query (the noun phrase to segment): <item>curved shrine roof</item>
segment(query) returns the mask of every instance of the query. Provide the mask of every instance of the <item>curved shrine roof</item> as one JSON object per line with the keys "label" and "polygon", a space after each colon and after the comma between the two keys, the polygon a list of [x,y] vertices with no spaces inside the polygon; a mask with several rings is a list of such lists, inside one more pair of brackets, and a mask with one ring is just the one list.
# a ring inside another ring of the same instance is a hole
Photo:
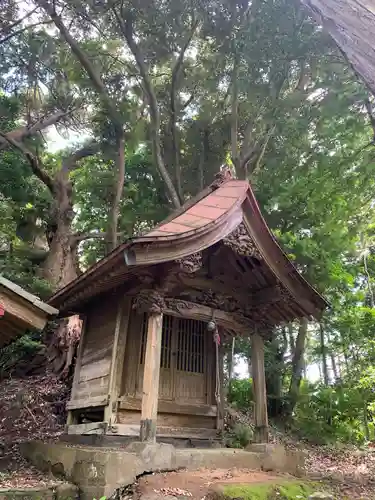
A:
{"label": "curved shrine roof", "polygon": [[[119,285],[140,266],[148,266],[181,259],[206,249],[226,238],[242,225],[255,246],[259,255],[274,275],[298,304],[306,317],[318,317],[328,304],[325,300],[301,275],[280,247],[267,225],[262,215],[249,182],[227,178],[221,184],[216,181],[202,192],[145,235],[133,238],[120,245],[108,255],[71,283],[51,297],[49,303],[62,311],[73,310],[80,303],[104,291]],[[95,291],[89,286],[95,283]]]}

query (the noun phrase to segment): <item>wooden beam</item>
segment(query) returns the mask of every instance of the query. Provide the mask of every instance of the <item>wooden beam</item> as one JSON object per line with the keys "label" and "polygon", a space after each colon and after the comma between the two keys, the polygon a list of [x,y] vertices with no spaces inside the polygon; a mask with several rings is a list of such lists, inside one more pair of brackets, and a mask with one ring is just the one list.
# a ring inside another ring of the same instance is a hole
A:
{"label": "wooden beam", "polygon": [[48,314],[38,308],[21,297],[16,296],[7,291],[0,291],[0,302],[4,308],[6,313],[8,313],[19,321],[25,330],[26,329],[32,327],[42,331],[47,321]]}
{"label": "wooden beam", "polygon": [[84,409],[96,407],[105,406],[108,404],[108,398],[107,396],[103,397],[104,396],[93,396],[95,397],[91,397],[83,399],[78,399],[70,400],[66,405],[66,410]]}
{"label": "wooden beam", "polygon": [[128,297],[122,297],[120,300],[117,314],[114,340],[112,350],[112,356],[109,383],[109,400],[108,405],[105,409],[105,415],[104,419],[110,426],[115,422],[117,409],[117,402],[120,395],[123,369],[129,321],[131,310],[131,299]]}
{"label": "wooden beam", "polygon": [[[218,437],[216,429],[202,428],[171,427],[166,426],[157,426],[156,435],[159,438],[172,438],[170,437],[189,439],[217,439]],[[140,430],[140,424],[116,424],[106,431],[106,436],[139,436]],[[78,429],[69,433],[82,434]],[[73,427],[80,427],[78,426],[70,426]]]}
{"label": "wooden beam", "polygon": [[177,277],[181,283],[186,287],[187,287],[197,290],[210,290],[231,296],[239,301],[239,305],[246,306],[254,306],[270,304],[280,301],[282,298],[280,291],[276,286],[270,286],[255,292],[250,292],[239,285],[224,279],[222,283],[216,279],[211,279],[199,277],[194,277],[186,275],[181,275]]}
{"label": "wooden beam", "polygon": [[254,327],[250,319],[240,317],[238,314],[232,313],[228,313],[218,309],[214,309],[210,307],[179,299],[167,299],[166,301],[167,306],[164,311],[164,313],[169,315],[194,319],[205,321],[211,321],[213,317],[216,323],[224,328],[224,329],[238,333],[249,335],[249,331]]}
{"label": "wooden beam", "polygon": [[[217,414],[217,409],[215,405],[190,404],[177,404],[171,401],[158,401],[158,413],[184,414],[185,415],[195,415],[211,417],[215,417]],[[119,399],[119,409],[128,410],[141,410],[142,403],[141,399],[132,397],[123,397]]]}
{"label": "wooden beam", "polygon": [[141,414],[140,437],[140,441],[156,441],[156,425],[158,405],[159,384],[160,372],[161,345],[162,339],[162,331],[163,313],[149,314],[148,318],[147,333],[143,382],[143,390]]}
{"label": "wooden beam", "polygon": [[267,411],[266,388],[264,358],[264,339],[258,334],[256,333],[251,336],[252,373],[253,385],[254,401],[255,405],[254,412],[255,427],[254,436],[254,443],[267,443],[269,438],[268,433],[268,416]]}

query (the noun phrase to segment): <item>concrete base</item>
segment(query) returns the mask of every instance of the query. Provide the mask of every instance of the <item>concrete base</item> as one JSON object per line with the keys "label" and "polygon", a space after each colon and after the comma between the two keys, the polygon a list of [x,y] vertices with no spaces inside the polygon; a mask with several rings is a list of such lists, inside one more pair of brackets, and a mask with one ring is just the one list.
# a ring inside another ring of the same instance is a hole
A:
{"label": "concrete base", "polygon": [[74,484],[62,483],[54,486],[39,488],[27,488],[23,489],[19,488],[9,489],[0,489],[0,500],[74,500],[78,499],[78,489]]}
{"label": "concrete base", "polygon": [[307,456],[305,452],[297,449],[293,450],[287,449],[283,446],[279,444],[251,444],[245,449],[248,451],[263,454],[262,469],[267,472],[270,471],[275,471],[289,473],[299,477],[303,476],[305,474],[304,467]]}
{"label": "concrete base", "polygon": [[[271,460],[273,449],[266,451],[249,451],[233,449],[177,449],[171,445],[165,444],[132,443],[124,449],[108,449],[92,447],[74,447],[61,443],[52,443],[30,442],[22,445],[22,452],[37,468],[60,476],[79,486],[81,494],[80,498],[84,500],[90,500],[104,496],[111,497],[118,490],[134,483],[137,477],[147,472],[154,472],[170,470],[177,470],[181,468],[196,469],[204,467],[229,469],[235,468],[279,470],[280,462]],[[285,473],[285,464],[281,468]]]}

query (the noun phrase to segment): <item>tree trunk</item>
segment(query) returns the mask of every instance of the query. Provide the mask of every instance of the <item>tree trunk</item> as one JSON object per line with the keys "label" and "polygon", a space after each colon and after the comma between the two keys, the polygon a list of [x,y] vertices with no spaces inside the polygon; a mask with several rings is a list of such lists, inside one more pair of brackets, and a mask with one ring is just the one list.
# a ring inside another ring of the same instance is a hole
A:
{"label": "tree trunk", "polygon": [[107,245],[107,249],[108,253],[117,247],[118,239],[118,224],[121,199],[123,194],[125,179],[125,139],[123,131],[118,133],[117,142],[117,146],[116,171],[113,196],[112,204],[109,216],[108,224]]}
{"label": "tree trunk", "polygon": [[231,392],[231,386],[233,374],[234,358],[235,341],[235,337],[233,337],[232,342],[231,349],[228,356],[228,394],[232,393]]}
{"label": "tree trunk", "polygon": [[293,324],[291,323],[288,324],[288,329],[289,345],[292,356],[294,355],[295,347],[295,341],[293,331]]}
{"label": "tree trunk", "polygon": [[375,94],[375,5],[371,2],[363,0],[302,0],[302,2],[309,10],[318,22],[331,36],[354,69],[364,81],[373,94]]}
{"label": "tree trunk", "polygon": [[67,172],[60,170],[53,181],[54,185],[55,201],[54,216],[53,216],[55,227],[50,242],[48,255],[42,266],[41,274],[51,285],[54,290],[64,287],[72,281],[77,278],[77,266],[76,245],[72,243],[71,227],[74,216],[72,197],[72,187]]}
{"label": "tree trunk", "polygon": [[339,375],[338,365],[337,365],[335,357],[333,353],[330,354],[332,369],[335,381],[336,383],[340,378],[340,373]]}
{"label": "tree trunk", "polygon": [[370,432],[368,420],[368,407],[367,398],[364,398],[363,407],[363,423],[365,432],[366,440],[369,441],[370,441]]}
{"label": "tree trunk", "polygon": [[322,359],[322,363],[323,375],[324,385],[327,386],[329,385],[329,376],[328,372],[327,355],[325,343],[325,335],[324,328],[322,323],[320,323],[320,347]]}
{"label": "tree trunk", "polygon": [[304,317],[300,322],[300,326],[298,331],[292,363],[292,375],[290,384],[288,397],[289,401],[288,408],[288,414],[291,415],[294,409],[298,399],[299,394],[299,390],[301,382],[304,362],[304,356],[305,346],[307,334],[307,321]]}

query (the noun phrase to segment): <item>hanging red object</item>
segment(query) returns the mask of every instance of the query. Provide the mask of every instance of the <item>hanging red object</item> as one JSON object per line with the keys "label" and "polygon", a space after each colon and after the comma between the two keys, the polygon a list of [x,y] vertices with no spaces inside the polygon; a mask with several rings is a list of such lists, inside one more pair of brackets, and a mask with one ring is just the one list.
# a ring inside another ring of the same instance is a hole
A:
{"label": "hanging red object", "polygon": [[4,307],[0,304],[0,318],[4,316],[5,315],[5,311]]}
{"label": "hanging red object", "polygon": [[213,336],[215,338],[213,339],[215,343],[219,346],[221,343],[221,341],[219,333],[216,331]]}

